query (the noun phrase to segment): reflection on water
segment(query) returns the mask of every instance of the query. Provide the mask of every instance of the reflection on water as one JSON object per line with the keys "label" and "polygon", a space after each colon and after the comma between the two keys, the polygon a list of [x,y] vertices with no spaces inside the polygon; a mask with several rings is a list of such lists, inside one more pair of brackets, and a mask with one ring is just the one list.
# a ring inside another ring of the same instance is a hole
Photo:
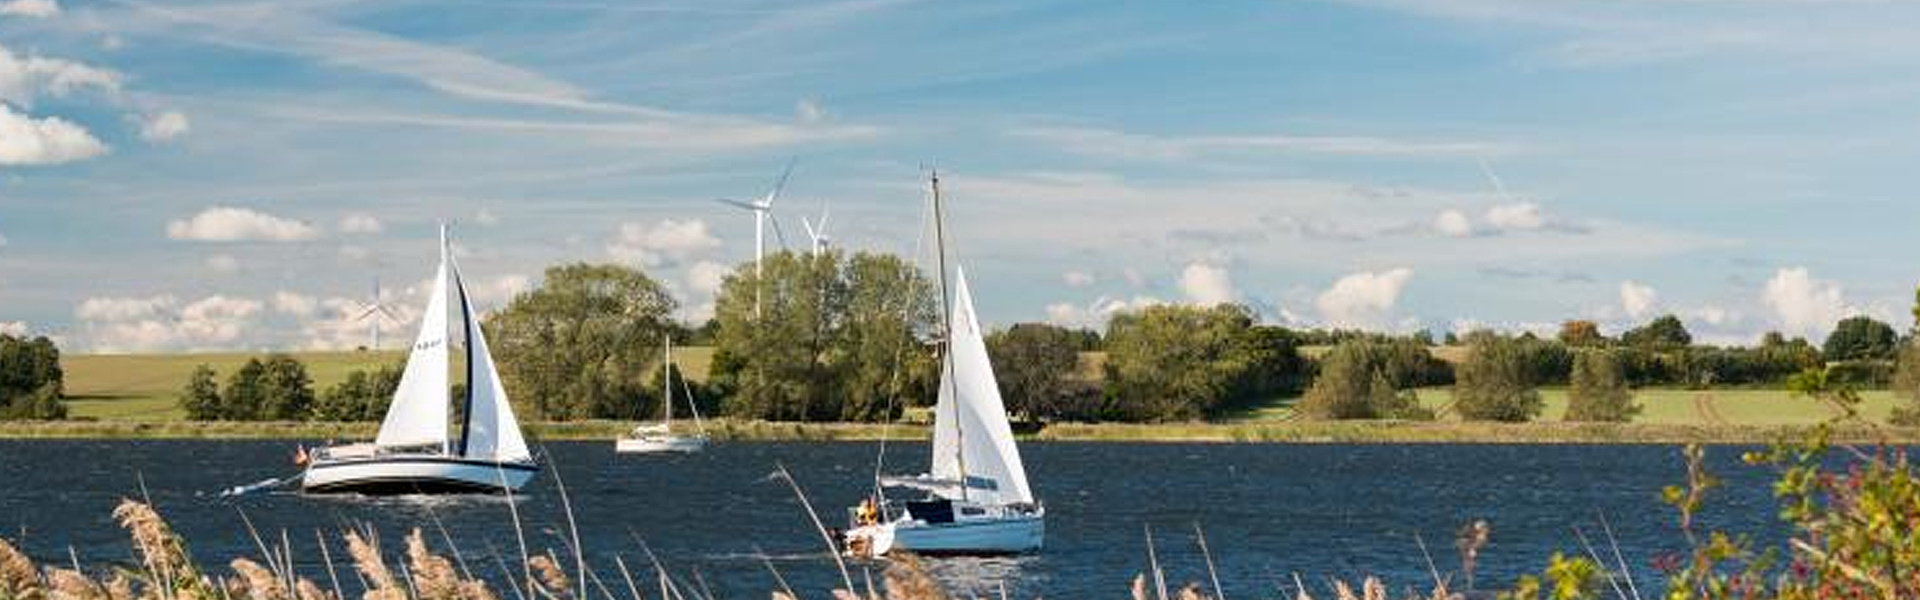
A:
{"label": "reflection on water", "polygon": [[[943,558],[926,560],[935,576],[965,594],[996,598],[1004,584],[1013,598],[1123,595],[1133,576],[1147,570],[1144,527],[1154,528],[1159,560],[1173,585],[1207,578],[1193,530],[1202,524],[1229,596],[1267,595],[1295,572],[1310,581],[1377,573],[1395,588],[1431,580],[1414,536],[1423,538],[1443,570],[1450,566],[1454,531],[1475,518],[1494,524],[1478,581],[1504,585],[1519,573],[1538,570],[1553,550],[1579,550],[1570,528],[1593,525],[1596,513],[1607,514],[1630,564],[1643,576],[1652,557],[1677,550],[1682,543],[1656,493],[1684,475],[1673,447],[1379,445],[1355,446],[1038,443],[1022,446],[1033,484],[1048,509],[1046,549],[1039,555],[1011,558]],[[292,441],[0,441],[0,529],[37,557],[65,561],[69,547],[86,564],[126,563],[131,551],[109,514],[119,497],[138,497],[140,480],[201,561],[214,566],[258,552],[239,516],[241,511],[265,534],[288,531],[300,568],[324,577],[314,534],[360,523],[375,527],[391,542],[418,526],[437,542],[442,524],[476,573],[499,581],[500,565],[517,562],[519,544],[505,496],[367,498],[268,493],[227,500],[212,497],[232,485],[285,474]],[[697,456],[615,456],[609,443],[552,443],[547,470],[513,500],[531,553],[553,552],[567,564],[570,535],[554,486],[554,468],[564,475],[591,568],[603,582],[620,577],[613,556],[645,565],[642,539],[677,576],[697,572],[722,597],[762,597],[776,587],[768,563],[810,598],[840,581],[819,537],[784,483],[766,477],[780,463],[791,469],[831,528],[870,487],[876,446],[851,443],[720,444]],[[1711,497],[1704,524],[1758,533],[1779,533],[1764,471],[1739,465],[1735,448],[1710,450],[1710,466],[1728,483]],[[891,471],[924,469],[925,445],[892,444],[888,456]]]}

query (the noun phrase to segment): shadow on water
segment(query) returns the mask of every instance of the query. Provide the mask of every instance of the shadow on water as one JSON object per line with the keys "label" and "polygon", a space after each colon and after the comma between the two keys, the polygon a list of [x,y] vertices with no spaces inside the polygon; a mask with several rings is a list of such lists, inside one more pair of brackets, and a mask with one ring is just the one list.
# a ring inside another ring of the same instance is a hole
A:
{"label": "shadow on water", "polygon": [[[1606,513],[1632,566],[1644,577],[1654,557],[1680,549],[1681,541],[1657,491],[1684,476],[1677,448],[1665,446],[1342,445],[1257,445],[1034,443],[1022,446],[1034,486],[1048,508],[1046,550],[1038,556],[987,559],[943,558],[926,561],[935,576],[960,591],[996,598],[1003,582],[1014,597],[1123,595],[1133,575],[1147,569],[1143,525],[1153,527],[1160,559],[1172,582],[1204,581],[1206,571],[1192,529],[1202,524],[1229,596],[1268,595],[1295,572],[1310,580],[1377,573],[1392,586],[1422,585],[1431,580],[1414,538],[1422,537],[1443,571],[1452,568],[1454,532],[1476,518],[1493,523],[1492,543],[1481,554],[1481,586],[1505,585],[1520,573],[1540,570],[1551,551],[1578,549],[1571,527],[1592,527],[1596,513]],[[258,553],[238,514],[242,511],[266,535],[286,530],[301,568],[319,569],[316,533],[327,534],[340,558],[339,531],[350,523],[374,526],[391,552],[414,526],[441,545],[433,519],[441,521],[479,575],[491,578],[519,556],[505,496],[429,497],[311,497],[290,493],[255,494],[227,501],[209,496],[233,485],[286,474],[293,441],[0,441],[0,530],[36,557],[65,559],[69,548],[88,565],[130,561],[129,543],[109,515],[120,497],[138,497],[142,477],[155,504],[186,538],[196,559],[223,570],[228,559]],[[675,573],[699,570],[722,596],[762,596],[776,587],[755,548],[763,550],[795,587],[811,596],[838,583],[838,575],[790,489],[767,474],[787,464],[830,526],[869,489],[876,446],[864,443],[724,443],[692,456],[616,456],[607,443],[552,443],[550,467],[563,473],[591,565],[603,580],[615,576],[614,555],[635,566],[645,560],[635,537],[643,537]],[[1766,471],[1739,464],[1737,447],[1710,450],[1709,467],[1728,484],[1711,497],[1704,525],[1767,535],[1779,535]],[[549,470],[514,498],[531,553],[553,552],[570,565],[568,529]],[[889,444],[888,461],[902,471],[925,469],[925,444]]]}

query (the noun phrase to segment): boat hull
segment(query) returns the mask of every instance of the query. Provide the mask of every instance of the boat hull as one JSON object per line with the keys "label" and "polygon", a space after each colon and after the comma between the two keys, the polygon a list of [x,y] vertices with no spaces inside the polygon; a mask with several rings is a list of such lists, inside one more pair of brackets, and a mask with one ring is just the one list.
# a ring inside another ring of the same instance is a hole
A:
{"label": "boat hull", "polygon": [[1044,514],[1004,516],[937,524],[906,520],[862,527],[849,532],[848,540],[856,555],[876,556],[902,551],[923,555],[1005,555],[1035,552],[1042,548],[1044,537]]}
{"label": "boat hull", "polygon": [[540,468],[535,464],[512,462],[500,463],[485,460],[438,456],[408,456],[403,455],[342,459],[320,459],[309,465],[302,478],[301,491],[309,494],[354,493],[369,495],[496,493],[521,490],[538,472]]}
{"label": "boat hull", "polygon": [[702,451],[708,443],[707,438],[695,437],[675,437],[660,439],[638,439],[632,438],[620,439],[616,441],[616,452],[626,454],[637,454],[696,453]]}

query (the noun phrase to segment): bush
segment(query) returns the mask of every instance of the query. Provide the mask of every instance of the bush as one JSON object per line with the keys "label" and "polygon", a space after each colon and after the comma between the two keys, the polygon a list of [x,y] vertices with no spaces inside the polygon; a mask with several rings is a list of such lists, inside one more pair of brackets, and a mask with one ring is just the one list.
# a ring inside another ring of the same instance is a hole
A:
{"label": "bush", "polygon": [[382,420],[403,375],[403,365],[390,365],[371,370],[354,370],[344,380],[327,389],[313,406],[312,419],[324,421],[377,421]]}
{"label": "bush", "polygon": [[0,333],[0,420],[34,419],[47,420],[64,418],[67,413],[63,400],[64,374],[59,363],[59,350],[51,340],[45,337],[28,339]]}
{"label": "bush", "polygon": [[1568,409],[1565,420],[1584,422],[1629,422],[1642,409],[1632,403],[1632,395],[1621,374],[1620,360],[1611,350],[1584,350],[1574,358]]}
{"label": "bush", "polygon": [[1536,376],[1539,370],[1532,341],[1483,332],[1470,335],[1468,358],[1458,367],[1454,396],[1454,409],[1466,420],[1523,422],[1538,416],[1544,405],[1538,393]]}
{"label": "bush", "polygon": [[[1432,413],[1420,407],[1411,391],[1403,392],[1392,373],[1396,366],[1403,367],[1420,361],[1410,361],[1406,348],[1413,347],[1424,353],[1424,347],[1415,347],[1410,344],[1366,341],[1348,341],[1340,344],[1322,358],[1320,372],[1298,405],[1298,410],[1307,418],[1324,420],[1385,418],[1423,420],[1432,419]],[[1415,371],[1399,374],[1407,380],[1416,380],[1419,374]]]}
{"label": "bush", "polygon": [[216,375],[210,367],[201,364],[191,375],[178,401],[191,420],[308,420],[311,416],[315,398],[305,366],[291,356],[275,353],[264,358],[254,357],[229,377],[225,387],[220,389],[214,383]]}
{"label": "bush", "polygon": [[1128,420],[1159,421],[1201,418],[1280,394],[1301,379],[1306,365],[1299,358],[1290,333],[1278,328],[1253,326],[1252,312],[1247,307],[1223,304],[1208,308],[1162,305],[1115,315],[1110,321],[1105,341],[1107,349],[1106,382],[1113,415]]}

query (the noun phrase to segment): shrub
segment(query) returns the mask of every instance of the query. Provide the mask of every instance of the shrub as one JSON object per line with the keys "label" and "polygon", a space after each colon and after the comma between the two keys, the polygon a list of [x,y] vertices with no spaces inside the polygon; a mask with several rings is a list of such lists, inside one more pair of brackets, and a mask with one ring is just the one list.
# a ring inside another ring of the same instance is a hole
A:
{"label": "shrub", "polygon": [[1536,417],[1542,411],[1543,403],[1537,391],[1537,369],[1527,340],[1483,332],[1470,335],[1468,358],[1458,368],[1454,394],[1456,411],[1467,420],[1522,422]]}
{"label": "shrub", "polygon": [[1632,395],[1621,374],[1620,360],[1611,350],[1584,350],[1574,358],[1568,409],[1565,420],[1585,422],[1629,422],[1642,409],[1632,403]]}

